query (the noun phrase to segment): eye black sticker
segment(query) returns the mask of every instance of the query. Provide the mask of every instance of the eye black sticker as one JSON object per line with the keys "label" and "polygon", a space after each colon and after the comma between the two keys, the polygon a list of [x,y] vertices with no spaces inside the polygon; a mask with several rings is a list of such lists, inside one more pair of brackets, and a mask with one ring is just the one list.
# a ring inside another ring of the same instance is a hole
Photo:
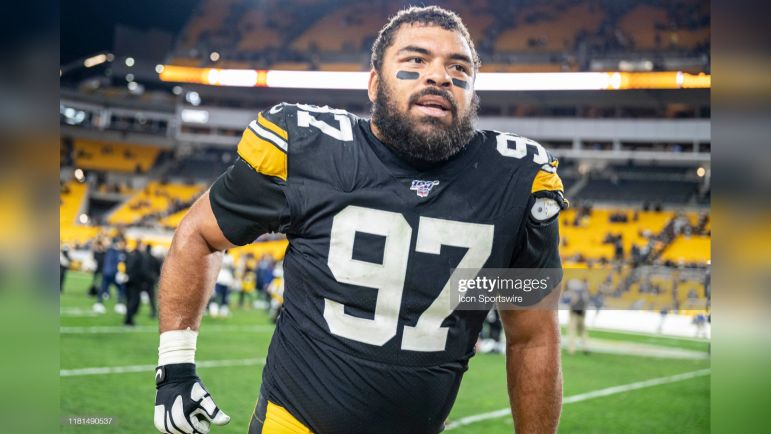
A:
{"label": "eye black sticker", "polygon": [[420,77],[418,72],[408,71],[398,71],[396,75],[396,78],[404,80],[416,80]]}
{"label": "eye black sticker", "polygon": [[468,87],[468,83],[467,81],[454,78],[453,77],[452,81],[454,85],[458,87],[463,89],[467,89]]}

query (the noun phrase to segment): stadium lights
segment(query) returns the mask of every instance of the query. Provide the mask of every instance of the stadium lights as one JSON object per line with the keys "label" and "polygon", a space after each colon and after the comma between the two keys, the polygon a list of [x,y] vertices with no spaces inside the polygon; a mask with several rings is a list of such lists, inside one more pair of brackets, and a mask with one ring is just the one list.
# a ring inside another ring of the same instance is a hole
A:
{"label": "stadium lights", "polygon": [[193,123],[206,124],[209,119],[209,112],[205,110],[183,109],[181,112],[181,118],[183,122],[189,123]]}
{"label": "stadium lights", "polygon": [[186,101],[193,105],[193,106],[197,106],[201,104],[201,100],[200,95],[196,92],[194,91],[190,91],[192,92],[188,92],[185,96]]}
{"label": "stadium lights", "polygon": [[[480,91],[577,90],[671,89],[692,88],[711,88],[711,75],[702,73],[692,74],[679,71],[665,72],[585,72],[551,73],[480,73],[477,78],[475,88]],[[158,74],[162,81],[221,86],[351,90],[367,90],[369,72],[304,71],[204,68],[170,65],[163,65],[163,70]]]}
{"label": "stadium lights", "polygon": [[220,59],[220,55],[219,53],[215,51],[216,52],[211,52],[209,57],[212,62],[216,62],[217,61]]}
{"label": "stadium lights", "polygon": [[84,60],[83,64],[86,68],[90,68],[96,66],[105,62],[109,59],[108,58],[107,54],[102,53],[88,58]]}
{"label": "stadium lights", "polygon": [[132,57],[127,57],[125,60],[125,65],[128,67],[132,67],[135,63],[135,59]]}

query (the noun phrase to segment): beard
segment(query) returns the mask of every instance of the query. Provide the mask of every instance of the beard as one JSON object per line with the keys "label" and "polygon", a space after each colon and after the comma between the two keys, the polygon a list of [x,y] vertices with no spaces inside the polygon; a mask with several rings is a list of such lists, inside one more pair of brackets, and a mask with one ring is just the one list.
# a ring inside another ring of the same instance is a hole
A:
{"label": "beard", "polygon": [[[372,121],[378,128],[382,141],[404,159],[418,163],[434,163],[444,161],[461,151],[473,137],[479,103],[478,95],[474,94],[469,110],[459,118],[457,104],[450,93],[437,88],[429,87],[411,96],[408,105],[408,111],[403,113],[399,111],[391,92],[385,85],[382,79],[378,81],[377,97],[372,107]],[[435,95],[445,98],[451,105],[452,122],[449,126],[439,119],[431,116],[414,117],[409,115],[409,109],[424,95]]]}

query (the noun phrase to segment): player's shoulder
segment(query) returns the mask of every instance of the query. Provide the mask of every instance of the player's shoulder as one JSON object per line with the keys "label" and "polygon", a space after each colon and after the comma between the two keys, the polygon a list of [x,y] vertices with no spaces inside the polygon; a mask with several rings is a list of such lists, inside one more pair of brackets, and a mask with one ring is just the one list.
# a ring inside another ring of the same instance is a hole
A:
{"label": "player's shoulder", "polygon": [[568,203],[564,196],[564,185],[558,174],[559,160],[541,144],[534,140],[515,133],[492,130],[482,130],[477,132],[482,137],[484,150],[489,163],[515,174],[525,188],[529,189],[530,194],[538,198],[549,198],[555,200],[561,209],[567,207]]}
{"label": "player's shoulder", "polygon": [[539,170],[556,173],[558,162],[556,157],[537,141],[515,133],[495,130],[478,130],[477,133],[480,137],[489,157],[497,163],[528,169],[534,173]]}
{"label": "player's shoulder", "polygon": [[[327,105],[321,106],[311,104],[282,102],[271,107],[261,113],[264,117],[286,122],[287,127],[294,127],[303,125],[295,125],[298,123],[303,124],[306,119],[323,118],[337,118],[344,117],[354,121],[359,119],[359,117],[343,109],[331,107]],[[288,122],[291,120],[295,122]]]}
{"label": "player's shoulder", "polygon": [[343,109],[326,106],[320,106],[311,104],[282,102],[260,113],[257,122],[261,119],[269,121],[283,128],[290,143],[294,143],[294,138],[302,138],[301,142],[294,145],[299,146],[313,142],[315,138],[348,142],[353,140],[353,128],[363,119]]}

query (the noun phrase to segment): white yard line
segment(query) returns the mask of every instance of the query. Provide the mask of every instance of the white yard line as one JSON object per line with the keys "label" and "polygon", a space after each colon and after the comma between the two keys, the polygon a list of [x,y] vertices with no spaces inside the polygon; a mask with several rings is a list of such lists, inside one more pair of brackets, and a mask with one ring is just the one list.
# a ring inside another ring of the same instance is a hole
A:
{"label": "white yard line", "polygon": [[[682,381],[693,378],[709,375],[711,369],[700,369],[702,370],[693,371],[665,377],[661,377],[628,384],[610,387],[563,398],[563,404],[569,404],[631,391]],[[498,410],[465,417],[459,419],[451,422],[446,425],[445,430],[447,431],[482,421],[511,415],[510,407]]]}
{"label": "white yard line", "polygon": [[593,330],[601,332],[608,332],[616,334],[622,334],[640,336],[654,338],[668,339],[677,340],[698,342],[705,343],[709,343],[710,339],[685,336],[676,336],[661,334],[627,330],[623,330],[608,328],[600,328],[588,326],[589,331]]}
{"label": "white yard line", "polygon": [[[137,326],[133,327],[117,326],[99,326],[77,327],[66,327],[60,327],[60,334],[98,334],[121,333],[158,333],[158,326]],[[208,332],[237,332],[241,331],[252,332],[271,332],[276,328],[271,325],[242,326],[230,325],[211,325],[202,327],[202,332],[204,335]]]}
{"label": "white yard line", "polygon": [[[146,373],[152,373],[157,365],[128,365],[130,366],[99,367],[76,369],[70,369],[60,370],[60,377],[84,376],[131,373],[141,372]],[[196,368],[203,368],[264,365],[266,363],[263,357],[258,359],[225,360],[203,361],[196,362]]]}
{"label": "white yard line", "polygon": [[60,310],[60,316],[81,317],[91,317],[99,315],[90,309],[73,307],[62,307]]}
{"label": "white yard line", "polygon": [[[628,355],[642,357],[650,357],[697,360],[706,359],[711,355],[707,352],[683,349],[636,342],[608,340],[590,338],[588,341],[588,350],[591,352],[613,354]],[[567,342],[563,340],[562,345],[563,349],[567,347]],[[578,348],[579,351],[584,348]]]}

